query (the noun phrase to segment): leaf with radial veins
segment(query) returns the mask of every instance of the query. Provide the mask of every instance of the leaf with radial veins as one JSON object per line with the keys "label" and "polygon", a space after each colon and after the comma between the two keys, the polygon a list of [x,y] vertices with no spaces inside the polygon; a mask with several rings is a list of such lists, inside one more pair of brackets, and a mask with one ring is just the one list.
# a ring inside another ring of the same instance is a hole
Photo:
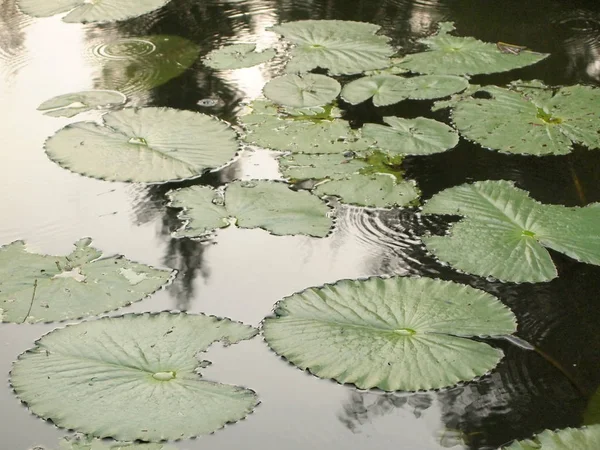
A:
{"label": "leaf with radial veins", "polygon": [[123,105],[127,101],[127,97],[123,94],[117,91],[105,90],[91,90],[61,95],[48,100],[42,103],[37,109],[47,115],[53,117],[65,117],[70,118],[80,113],[93,110],[110,109]]}
{"label": "leaf with radial veins", "polygon": [[596,450],[600,448],[600,424],[582,428],[566,428],[555,431],[549,430],[545,430],[533,438],[514,442],[510,445],[502,447],[502,450]]}
{"label": "leaf with radial veins", "polygon": [[503,53],[496,44],[486,43],[471,37],[458,37],[448,34],[455,29],[453,23],[449,22],[439,23],[439,30],[437,34],[419,41],[428,47],[428,51],[406,55],[403,59],[396,63],[396,66],[418,73],[444,75],[468,75],[485,74],[508,71],[534,64],[546,58],[548,54],[534,52],[526,50],[521,51],[517,54]]}
{"label": "leaf with radial veins", "polygon": [[42,337],[33,348],[22,354],[13,365],[10,380],[16,394],[37,416],[52,421],[57,427],[72,429],[95,437],[111,437],[118,440],[159,442],[163,440],[183,439],[214,432],[225,425],[242,419],[252,411],[258,402],[255,392],[241,387],[222,384],[202,379],[197,369],[208,366],[196,357],[216,341],[233,344],[256,335],[258,330],[242,324],[210,316],[163,312],[158,314],[130,314],[118,317],[108,317],[58,329]]}
{"label": "leaf with radial veins", "polygon": [[512,334],[516,329],[515,316],[501,302],[488,293],[457,283],[426,278],[411,278],[397,277],[386,279],[375,277],[365,280],[343,280],[333,284],[308,289],[281,300],[276,306],[274,315],[263,320],[263,332],[266,342],[275,352],[303,370],[307,369],[317,377],[333,379],[341,383],[351,383],[362,389],[379,388],[386,391],[434,389],[446,387],[484,375],[495,367],[503,355],[502,351],[469,337],[494,336]]}
{"label": "leaf with radial veins", "polygon": [[276,103],[281,105],[299,108],[323,106],[331,102],[337,97],[340,92],[341,88],[340,84],[334,79],[323,75],[308,73],[310,74],[289,74],[278,77],[271,80],[264,86],[263,90],[264,96]]}
{"label": "leaf with radial veins", "polygon": [[45,141],[46,152],[49,158],[64,168],[86,176],[112,181],[156,183],[198,177],[206,171],[224,164],[234,157],[238,149],[235,132],[225,123],[208,115],[182,110],[152,107],[139,109],[128,109],[103,115],[103,126],[93,122],[79,122],[67,126]]}
{"label": "leaf with radial veins", "polygon": [[600,147],[600,138],[598,118],[600,114],[600,89],[578,85],[555,89],[550,88],[537,81],[514,82],[508,89],[491,86],[481,87],[478,92],[488,94],[492,98],[469,97],[458,101],[452,112],[453,121],[463,136],[486,147],[508,153],[540,155],[569,153],[574,143],[580,144],[592,149]]}
{"label": "leaf with radial veins", "polygon": [[363,125],[362,137],[375,141],[376,147],[392,155],[425,155],[443,152],[456,146],[460,140],[458,134],[454,129],[443,123],[435,120],[421,117],[414,119],[406,119],[392,116],[382,118],[388,126],[370,123]]}
{"label": "leaf with radial veins", "polygon": [[140,16],[160,8],[170,2],[170,0],[139,0],[128,2],[119,0],[18,0],[19,9],[26,14],[36,17],[47,17],[70,11],[62,20],[70,23],[107,22],[119,21]]}
{"label": "leaf with radial veins", "polygon": [[491,276],[503,281],[520,282],[538,282],[549,281],[558,275],[546,247],[565,254],[579,261],[600,265],[600,203],[595,203],[582,208],[542,204],[530,198],[527,192],[517,188],[508,180],[476,182],[447,189],[433,196],[423,208],[423,214],[443,214],[464,216],[463,220],[451,226],[449,236],[429,236],[423,238],[425,245],[436,257],[465,272],[482,276]]}
{"label": "leaf with radial veins", "polygon": [[285,39],[295,45],[290,52],[291,59],[286,66],[287,73],[308,72],[316,68],[327,69],[332,75],[351,74],[357,74],[367,70],[387,68],[390,64],[389,58],[395,51],[388,43],[391,38],[375,34],[379,31],[380,26],[368,23],[336,20],[303,20],[285,23],[270,28],[276,33],[283,35]]}
{"label": "leaf with radial veins", "polygon": [[27,253],[24,241],[16,241],[0,248],[0,317],[2,322],[27,323],[60,321],[96,315],[123,307],[140,300],[156,291],[170,280],[175,272],[168,270],[162,270],[128,260],[120,255],[103,257],[102,253],[90,245],[92,240],[87,238],[75,242],[75,249],[69,256],[57,256]]}
{"label": "leaf with radial veins", "polygon": [[274,49],[267,49],[261,52],[256,52],[256,44],[242,44],[230,45],[214,50],[207,54],[203,61],[206,66],[218,70],[226,70],[246,68],[261,64],[271,59],[276,55]]}
{"label": "leaf with radial veins", "polygon": [[229,225],[229,218],[234,218],[240,228],[262,228],[276,235],[294,235],[301,234],[324,238],[328,234],[333,224],[332,220],[329,216],[329,207],[321,200],[305,191],[293,191],[285,183],[269,181],[245,181],[231,183],[226,187],[224,197],[210,187],[202,186],[194,186],[173,191],[168,194],[171,201],[170,206],[184,209],[179,216],[185,223],[183,227],[175,233],[175,237],[198,237]]}
{"label": "leaf with radial veins", "polygon": [[406,99],[420,100],[441,98],[465,90],[468,86],[468,81],[462,77],[438,75],[430,75],[410,77],[403,77],[392,75],[374,75],[355,80],[345,85],[341,93],[342,99],[351,104],[357,104],[365,101],[372,97],[374,106],[384,106],[394,104]]}

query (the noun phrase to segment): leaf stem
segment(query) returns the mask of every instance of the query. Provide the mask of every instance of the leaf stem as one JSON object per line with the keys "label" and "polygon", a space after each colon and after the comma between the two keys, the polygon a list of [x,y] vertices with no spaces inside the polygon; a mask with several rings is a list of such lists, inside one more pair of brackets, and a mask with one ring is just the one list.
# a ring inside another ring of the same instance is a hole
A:
{"label": "leaf stem", "polygon": [[30,305],[28,311],[26,315],[21,323],[25,323],[31,312],[37,289],[38,280],[36,279],[35,279],[33,287],[33,291]]}

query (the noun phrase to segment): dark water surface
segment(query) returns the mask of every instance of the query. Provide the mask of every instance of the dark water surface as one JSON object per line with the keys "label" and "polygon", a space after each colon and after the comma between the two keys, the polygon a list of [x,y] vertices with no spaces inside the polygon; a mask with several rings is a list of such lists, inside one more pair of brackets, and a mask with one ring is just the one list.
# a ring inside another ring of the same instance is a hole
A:
{"label": "dark water surface", "polygon": [[[518,336],[542,348],[563,370],[536,353],[499,341],[507,355],[490,376],[440,392],[387,394],[379,391],[365,392],[307,375],[281,360],[258,338],[228,348],[212,347],[205,357],[214,363],[202,372],[208,378],[256,389],[263,403],[245,420],[209,436],[174,444],[181,449],[319,449],[426,450],[444,448],[493,449],[515,438],[523,438],[547,428],[579,426],[587,400],[600,383],[600,269],[553,253],[561,277],[545,284],[504,284],[460,274],[433,261],[416,238],[423,230],[443,230],[447,223],[420,217],[417,210],[368,211],[347,206],[339,210],[336,230],[327,238],[275,237],[262,230],[225,229],[208,242],[172,239],[170,232],[179,225],[173,211],[166,208],[165,193],[176,185],[150,187],[92,180],[63,170],[47,159],[43,151],[43,140],[69,122],[98,117],[94,112],[70,120],[45,117],[35,110],[41,102],[56,95],[104,86],[111,78],[127,78],[133,74],[102,70],[101,58],[108,41],[155,34],[180,35],[199,45],[202,56],[221,44],[256,41],[263,49],[278,39],[265,28],[283,21],[313,18],[357,20],[379,24],[396,45],[415,51],[417,39],[431,33],[439,21],[454,21],[459,35],[471,35],[486,41],[516,43],[553,55],[541,64],[504,74],[474,77],[473,83],[504,83],[519,78],[537,78],[551,84],[600,84],[600,1],[517,0],[330,0],[174,0],[161,10],[124,22],[105,25],[64,24],[59,18],[33,19],[19,13],[14,0],[0,0],[0,245],[23,238],[34,251],[67,254],[76,240],[89,235],[106,254],[119,253],[148,264],[180,269],[178,279],[167,289],[123,311],[182,310],[212,314],[257,325],[279,299],[300,289],[342,279],[382,274],[424,275],[460,281],[495,294],[516,313],[519,321]],[[578,148],[567,156],[530,157],[501,155],[462,140],[458,147],[444,154],[409,158],[403,163],[409,177],[417,180],[425,199],[445,188],[473,180],[511,179],[540,201],[575,206],[600,201],[600,152]],[[180,76],[150,91],[134,85],[130,96],[132,105],[173,107],[205,112],[233,122],[241,102],[258,96],[264,83],[276,74],[282,61],[223,74],[206,69],[199,60]],[[39,444],[53,450],[66,432],[32,416],[15,398],[6,381],[11,362],[54,325],[1,325],[0,330],[0,371],[6,379],[0,394],[0,448],[25,450]],[[274,155],[261,149],[246,148],[234,164],[193,182],[220,185],[235,178],[278,177]],[[386,109],[362,106],[349,109],[348,117],[355,123],[380,120],[383,115],[420,116],[432,105],[426,102],[405,102]],[[139,67],[138,79],[151,79],[157,75]],[[443,111],[434,117],[448,119]]]}

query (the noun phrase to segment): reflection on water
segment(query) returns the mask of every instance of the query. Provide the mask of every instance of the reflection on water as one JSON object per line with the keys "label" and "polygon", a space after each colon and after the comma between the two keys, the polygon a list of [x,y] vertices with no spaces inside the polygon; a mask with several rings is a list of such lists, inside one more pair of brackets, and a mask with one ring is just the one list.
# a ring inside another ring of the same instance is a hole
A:
{"label": "reflection on water", "polygon": [[561,35],[563,35],[564,48],[568,56],[569,63],[567,67],[567,75],[577,82],[587,82],[591,81],[600,82],[600,15],[584,10],[576,10],[557,19],[557,27]]}

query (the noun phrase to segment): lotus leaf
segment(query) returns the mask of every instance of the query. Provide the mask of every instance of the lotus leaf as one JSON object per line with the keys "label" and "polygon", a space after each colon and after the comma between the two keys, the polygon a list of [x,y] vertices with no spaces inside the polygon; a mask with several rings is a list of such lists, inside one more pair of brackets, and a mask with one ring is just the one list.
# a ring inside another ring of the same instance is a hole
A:
{"label": "lotus leaf", "polygon": [[452,225],[448,236],[431,236],[422,238],[428,249],[440,259],[465,272],[483,276],[491,276],[500,280],[515,282],[538,282],[549,281],[557,276],[557,271],[545,246],[580,261],[600,266],[600,203],[594,203],[582,208],[542,204],[530,198],[527,192],[517,188],[508,180],[476,182],[447,189],[433,196],[423,208],[423,214],[444,214],[464,216],[464,220]]}
{"label": "lotus leaf", "polygon": [[318,68],[327,69],[330,74],[338,75],[343,74],[356,74],[368,70],[385,68],[390,65],[389,57],[394,53],[394,49],[388,44],[390,38],[376,34],[380,26],[368,23],[336,20],[303,20],[283,24],[272,27],[273,31],[284,36],[285,39],[295,45],[290,52],[291,58],[286,67],[287,73],[306,72]]}
{"label": "lotus leaf", "polygon": [[264,86],[263,92],[266,97],[277,104],[299,108],[323,106],[334,100],[340,92],[341,88],[340,84],[334,79],[324,75],[314,74],[288,74],[273,79]]}
{"label": "lotus leaf", "polygon": [[424,155],[443,152],[456,146],[459,140],[458,133],[446,124],[431,119],[420,117],[413,119],[405,119],[391,116],[382,118],[388,126],[377,124],[366,124],[363,128],[363,136],[376,142],[376,147],[392,155]]}
{"label": "lotus leaf", "polygon": [[123,307],[141,299],[154,292],[170,280],[173,275],[173,271],[155,269],[149,266],[130,261],[120,255],[103,257],[101,252],[90,246],[92,240],[85,238],[75,243],[75,249],[69,256],[56,256],[28,253],[24,241],[17,241],[0,248],[0,315],[2,322],[25,323],[58,321],[96,315]]}
{"label": "lotus leaf", "polygon": [[261,64],[271,59],[276,55],[274,49],[268,49],[261,52],[256,52],[256,44],[233,44],[211,51],[204,59],[204,64],[209,67],[218,70],[225,70],[246,68]]}
{"label": "lotus leaf", "polygon": [[344,86],[341,96],[347,103],[356,104],[363,102],[372,97],[374,106],[384,106],[394,104],[406,99],[434,99],[448,96],[457,92],[464,90],[468,87],[468,82],[465,78],[445,75],[433,75],[417,76],[408,78],[392,75],[374,75],[355,80]]}
{"label": "lotus leaf", "polygon": [[262,228],[276,235],[290,235],[303,234],[318,237],[325,237],[333,226],[327,205],[317,198],[304,191],[292,191],[285,183],[268,181],[250,181],[248,182],[234,182],[227,186],[224,195],[207,186],[195,186],[179,189],[169,193],[170,206],[184,209],[179,217],[186,222],[184,227],[175,233],[175,237],[198,237],[211,232],[215,229],[228,226],[231,218],[235,218],[237,225],[242,228]]}
{"label": "lotus leaf", "polygon": [[222,165],[234,157],[238,149],[235,132],[226,124],[210,116],[189,111],[153,107],[138,109],[128,109],[109,113],[103,116],[103,126],[93,122],[79,122],[67,126],[46,141],[46,151],[50,159],[64,168],[86,176],[112,181],[155,183],[196,177],[208,170]]}
{"label": "lotus leaf", "polygon": [[63,21],[72,23],[103,22],[119,21],[143,15],[147,13],[160,8],[170,2],[170,0],[139,0],[128,2],[116,0],[18,0],[19,9],[26,14],[36,17],[47,17],[62,13],[69,12],[63,19]]}
{"label": "lotus leaf", "polygon": [[472,37],[458,37],[448,34],[455,29],[452,22],[444,22],[439,24],[438,34],[419,40],[430,49],[424,52],[407,55],[396,65],[417,73],[447,75],[466,75],[485,74],[508,71],[534,64],[546,58],[548,54],[534,52],[526,50],[521,51],[516,54],[502,52],[496,44],[482,42]]}
{"label": "lotus leaf", "polygon": [[598,118],[600,111],[600,89],[579,85],[555,89],[548,88],[537,81],[512,84],[509,89],[492,86],[480,87],[479,92],[489,93],[491,99],[470,97],[458,102],[452,113],[453,120],[458,129],[465,137],[478,143],[485,147],[498,150],[502,152],[539,155],[554,154],[565,154],[571,151],[573,143],[581,144],[590,148],[600,148],[600,138]]}
{"label": "lotus leaf", "polygon": [[503,355],[502,351],[482,342],[468,339],[472,337],[507,335],[516,331],[516,322],[513,313],[490,294],[467,286],[451,282],[424,278],[395,277],[387,279],[374,277],[364,280],[343,280],[330,285],[308,289],[283,299],[276,305],[274,316],[266,318],[263,323],[263,334],[270,347],[293,364],[322,378],[330,378],[342,383],[351,383],[362,389],[379,388],[386,391],[404,390],[411,391],[446,387],[484,375],[496,366]]}
{"label": "lotus leaf", "polygon": [[349,175],[357,173],[362,169],[369,167],[369,165],[366,161],[349,155],[339,154],[312,155],[308,154],[293,154],[279,158],[279,167],[284,177],[292,180],[321,179],[338,179],[345,178]]}
{"label": "lotus leaf", "polygon": [[567,428],[556,431],[546,430],[532,438],[522,441],[516,441],[508,446],[502,447],[502,450],[595,450],[600,448],[600,424],[583,428]]}
{"label": "lotus leaf", "polygon": [[86,111],[102,109],[110,109],[125,104],[127,97],[120,92],[107,90],[91,90],[61,95],[48,100],[42,103],[37,109],[41,111],[46,115],[54,117],[65,117],[69,118]]}
{"label": "lotus leaf", "polygon": [[72,429],[96,437],[109,437],[125,441],[140,440],[154,442],[170,439],[181,439],[214,432],[226,424],[240,420],[250,413],[258,403],[256,394],[248,389],[202,380],[198,369],[206,366],[209,362],[200,362],[196,355],[206,350],[213,342],[222,341],[229,345],[252,337],[258,332],[255,328],[231,321],[210,316],[163,312],[158,314],[129,314],[118,317],[108,317],[58,329],[42,337],[33,348],[20,355],[11,372],[11,383],[18,397],[39,417],[50,420],[59,427]]}

